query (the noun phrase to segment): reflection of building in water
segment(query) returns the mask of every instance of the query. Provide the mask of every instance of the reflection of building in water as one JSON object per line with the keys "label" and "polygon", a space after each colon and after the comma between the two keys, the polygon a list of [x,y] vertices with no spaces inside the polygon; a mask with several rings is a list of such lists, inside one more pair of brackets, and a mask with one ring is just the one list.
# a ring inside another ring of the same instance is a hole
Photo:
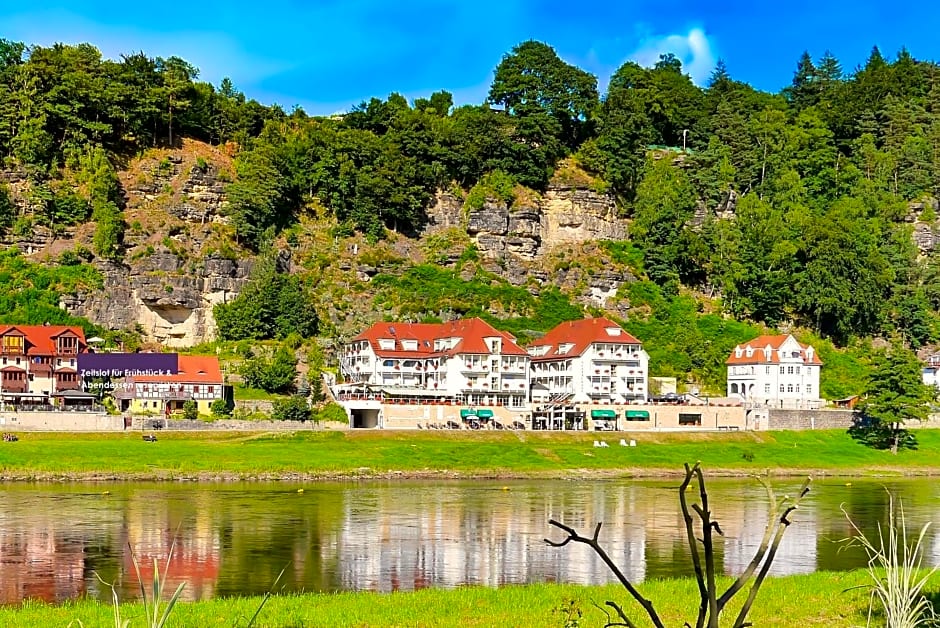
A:
{"label": "reflection of building in water", "polygon": [[[746,491],[736,497],[728,496],[720,504],[720,512],[716,513],[724,533],[724,539],[717,541],[723,545],[724,557],[724,573],[729,576],[737,576],[746,568],[759,548],[770,519],[770,514],[767,495],[759,485],[753,492]],[[788,526],[768,574],[777,576],[814,573],[817,568],[817,541],[818,531],[814,510],[802,508],[793,512],[789,518],[793,525]]]}
{"label": "reflection of building in water", "polygon": [[68,532],[52,524],[26,530],[14,531],[4,528],[0,532],[0,603],[7,604],[17,603],[24,599],[40,599],[47,602],[60,602],[82,596],[85,592],[83,539],[69,538]]}
{"label": "reflection of building in water", "polygon": [[133,562],[137,559],[141,580],[146,583],[152,581],[155,565],[159,569],[161,578],[166,575],[165,589],[172,591],[183,581],[186,585],[180,599],[191,601],[212,598],[219,573],[220,538],[212,522],[210,508],[205,504],[189,504],[193,509],[187,509],[187,514],[196,518],[186,517],[185,523],[168,508],[155,508],[146,491],[128,504],[126,519],[126,541],[123,562],[126,584],[136,586],[137,576]]}
{"label": "reflection of building in water", "polygon": [[86,571],[94,568],[94,561],[85,550],[86,544],[107,545],[120,527],[120,508],[101,501],[100,496],[68,491],[54,494],[21,487],[5,490],[4,508],[0,512],[0,604],[17,603],[24,599],[35,598],[55,603],[94,593],[94,576]]}
{"label": "reflection of building in water", "polygon": [[346,503],[341,537],[336,544],[324,545],[325,560],[336,556],[341,567],[341,584],[345,589],[408,590],[432,586],[452,587],[465,584],[496,585],[542,581],[601,583],[612,579],[599,559],[587,547],[571,545],[564,549],[550,548],[542,541],[547,535],[560,540],[564,534],[548,525],[548,519],[555,518],[584,531],[592,531],[597,520],[605,523],[601,536],[609,553],[632,578],[642,579],[645,574],[643,512],[636,491],[625,487],[609,493],[610,486],[586,485],[583,491],[539,492],[529,488],[502,492],[489,485],[478,490],[467,488],[457,491],[447,487],[422,487],[418,490],[367,489]]}

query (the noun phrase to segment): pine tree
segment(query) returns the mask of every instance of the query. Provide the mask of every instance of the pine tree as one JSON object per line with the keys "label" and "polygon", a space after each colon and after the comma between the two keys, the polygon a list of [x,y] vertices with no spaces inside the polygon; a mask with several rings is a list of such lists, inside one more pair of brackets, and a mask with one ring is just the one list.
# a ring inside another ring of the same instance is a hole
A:
{"label": "pine tree", "polygon": [[850,431],[853,437],[869,446],[880,449],[889,449],[895,454],[902,448],[916,449],[916,437],[905,426],[908,421],[925,421],[929,412],[929,402],[935,398],[936,390],[922,383],[920,363],[916,355],[896,342],[891,348],[879,357],[865,392],[864,399],[860,406],[861,419]]}

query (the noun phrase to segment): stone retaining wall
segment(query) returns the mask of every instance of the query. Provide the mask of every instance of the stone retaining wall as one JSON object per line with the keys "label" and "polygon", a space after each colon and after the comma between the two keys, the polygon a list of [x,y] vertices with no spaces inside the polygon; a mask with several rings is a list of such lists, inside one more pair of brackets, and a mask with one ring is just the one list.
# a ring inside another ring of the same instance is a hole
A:
{"label": "stone retaining wall", "polygon": [[763,411],[766,422],[759,423],[759,429],[776,430],[838,429],[847,429],[851,426],[856,415],[855,410],[841,409],[820,409],[816,410],[802,409],[786,409],[770,408]]}
{"label": "stone retaining wall", "polygon": [[0,413],[0,429],[7,430],[66,431],[72,432],[81,431],[120,431],[124,429],[124,420],[122,416],[102,413],[80,412],[33,412],[6,412]]}

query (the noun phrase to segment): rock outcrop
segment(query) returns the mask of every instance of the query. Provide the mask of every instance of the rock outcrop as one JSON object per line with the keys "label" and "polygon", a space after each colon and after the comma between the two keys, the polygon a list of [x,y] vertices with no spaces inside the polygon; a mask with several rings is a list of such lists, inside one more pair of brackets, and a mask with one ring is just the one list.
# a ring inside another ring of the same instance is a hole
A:
{"label": "rock outcrop", "polygon": [[63,299],[60,305],[72,314],[85,317],[100,325],[113,329],[138,328],[150,339],[172,346],[190,346],[204,341],[214,334],[215,326],[212,309],[215,304],[231,300],[247,283],[252,264],[251,260],[231,260],[213,255],[197,262],[187,262],[170,251],[158,251],[130,267],[103,261],[98,266],[104,277],[104,289],[99,292],[81,294]]}
{"label": "rock outcrop", "polygon": [[624,240],[627,235],[626,221],[618,217],[614,200],[611,196],[575,186],[551,185],[538,200],[520,202],[509,207],[505,203],[489,200],[479,209],[464,212],[462,201],[448,192],[439,193],[429,212],[428,230],[458,226],[464,227],[486,259],[502,259],[508,256],[532,261],[557,245],[602,240]]}
{"label": "rock outcrop", "polygon": [[167,212],[183,221],[203,224],[210,221],[224,222],[223,211],[226,201],[225,182],[217,165],[211,162],[200,160],[192,164],[185,163],[180,155],[169,155],[164,159],[144,169],[144,173],[129,185],[127,189],[131,204],[156,201],[163,195],[172,195],[164,204]]}

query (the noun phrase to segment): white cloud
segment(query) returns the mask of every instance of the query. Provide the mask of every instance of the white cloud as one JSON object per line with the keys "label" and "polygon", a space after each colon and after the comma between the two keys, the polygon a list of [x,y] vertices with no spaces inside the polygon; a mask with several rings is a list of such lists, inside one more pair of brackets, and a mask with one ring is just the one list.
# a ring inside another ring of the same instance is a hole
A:
{"label": "white cloud", "polygon": [[630,55],[630,59],[644,66],[651,67],[657,62],[661,54],[672,53],[682,61],[684,72],[688,73],[696,84],[701,85],[705,83],[716,64],[716,59],[707,35],[701,28],[693,28],[686,35],[674,34],[659,36],[652,36],[644,40],[640,48]]}

